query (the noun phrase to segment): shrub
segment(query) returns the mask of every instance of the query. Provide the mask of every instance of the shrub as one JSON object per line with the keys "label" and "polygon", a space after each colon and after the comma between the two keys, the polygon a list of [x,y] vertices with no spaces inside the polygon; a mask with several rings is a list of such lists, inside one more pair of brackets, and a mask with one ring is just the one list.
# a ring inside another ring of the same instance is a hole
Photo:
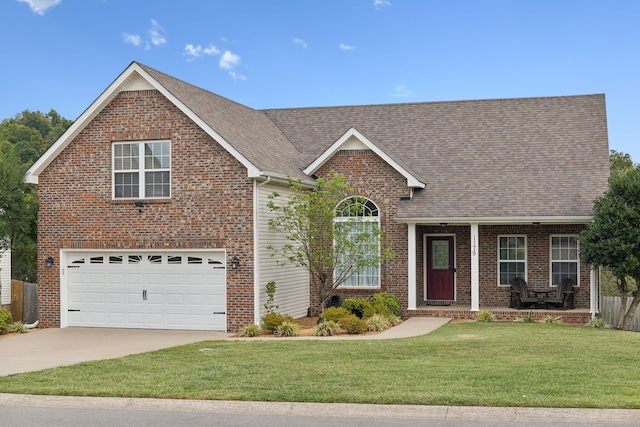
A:
{"label": "shrub", "polygon": [[547,316],[546,316],[544,320],[544,323],[549,324],[561,324],[562,322],[562,318],[560,317],[549,316],[551,315]]}
{"label": "shrub", "polygon": [[354,314],[349,315],[338,320],[338,323],[340,326],[346,333],[351,334],[358,334],[362,333],[366,330],[367,326],[367,322]]}
{"label": "shrub", "polygon": [[374,311],[381,314],[389,312],[395,316],[400,316],[400,305],[397,298],[392,294],[384,292],[374,294],[372,299],[372,303],[374,307]]}
{"label": "shrub", "polygon": [[262,322],[262,329],[271,331],[275,331],[282,323],[286,321],[295,322],[292,316],[288,315],[283,315],[279,313],[269,313],[261,318]]}
{"label": "shrub", "polygon": [[390,328],[391,324],[388,318],[383,315],[379,314],[375,314],[366,319],[367,325],[367,330],[374,332],[381,332]]}
{"label": "shrub", "polygon": [[298,323],[294,320],[285,320],[276,328],[275,333],[277,336],[286,337],[294,337],[299,335],[299,327]]}
{"label": "shrub", "polygon": [[348,310],[359,318],[361,319],[365,319],[369,317],[374,313],[372,304],[363,298],[348,298],[343,302],[342,307]]}
{"label": "shrub", "polygon": [[516,320],[515,322],[520,323],[535,323],[535,320],[529,316],[523,316],[525,317]]}
{"label": "shrub", "polygon": [[242,337],[255,337],[261,335],[262,331],[261,327],[257,325],[247,325],[243,327],[239,335]]}
{"label": "shrub", "polygon": [[330,321],[338,322],[342,318],[350,315],[351,313],[346,309],[342,307],[329,307],[324,310],[321,317],[322,317],[323,322]]}
{"label": "shrub", "polygon": [[609,325],[601,318],[592,318],[586,325],[587,327],[596,328],[602,328],[604,329],[609,328]]}
{"label": "shrub", "polygon": [[7,327],[13,322],[13,318],[12,317],[11,312],[5,309],[1,309],[0,312],[0,334],[5,334],[7,331]]}
{"label": "shrub", "polygon": [[325,320],[317,325],[314,331],[314,336],[331,336],[338,335],[341,331],[340,325],[336,321],[330,320]]}
{"label": "shrub", "polygon": [[266,284],[265,291],[268,297],[264,305],[265,310],[269,313],[274,313],[280,307],[274,304],[274,300],[276,289],[276,281],[271,281]]}
{"label": "shrub", "polygon": [[482,310],[478,312],[476,316],[476,320],[479,322],[490,322],[494,321],[494,316],[490,311],[486,310]]}

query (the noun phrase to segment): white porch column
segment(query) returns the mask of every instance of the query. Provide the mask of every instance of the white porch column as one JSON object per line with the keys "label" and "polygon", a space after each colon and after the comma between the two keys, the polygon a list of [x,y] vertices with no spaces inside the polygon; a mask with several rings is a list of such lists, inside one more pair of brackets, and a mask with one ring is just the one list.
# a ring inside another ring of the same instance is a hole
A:
{"label": "white porch column", "polygon": [[599,290],[598,269],[592,267],[590,271],[590,309],[591,317],[595,318],[598,312],[599,304]]}
{"label": "white porch column", "polygon": [[416,310],[416,225],[409,222],[408,227],[408,310]]}
{"label": "white porch column", "polygon": [[472,223],[471,226],[471,311],[479,311],[479,228],[478,223]]}

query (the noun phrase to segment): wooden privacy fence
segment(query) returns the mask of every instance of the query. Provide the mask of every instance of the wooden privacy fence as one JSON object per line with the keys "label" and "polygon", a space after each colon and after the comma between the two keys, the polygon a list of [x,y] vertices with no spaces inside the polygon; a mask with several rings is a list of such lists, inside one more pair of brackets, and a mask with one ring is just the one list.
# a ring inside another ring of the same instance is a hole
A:
{"label": "wooden privacy fence", "polygon": [[[600,314],[602,319],[608,324],[615,327],[617,324],[618,315],[621,305],[621,297],[615,296],[602,296],[601,301]],[[635,313],[628,330],[635,331],[640,331],[640,308]],[[627,310],[632,302],[632,296],[627,301]]]}
{"label": "wooden privacy fence", "polygon": [[26,324],[31,324],[38,320],[37,284],[30,283],[17,280],[11,280],[11,313],[14,321],[21,321]]}

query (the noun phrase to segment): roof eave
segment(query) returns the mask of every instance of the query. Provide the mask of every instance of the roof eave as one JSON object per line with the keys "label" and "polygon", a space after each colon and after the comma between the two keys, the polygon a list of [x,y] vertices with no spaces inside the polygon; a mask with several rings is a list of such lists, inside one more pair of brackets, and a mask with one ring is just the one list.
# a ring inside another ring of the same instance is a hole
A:
{"label": "roof eave", "polygon": [[532,225],[555,224],[587,224],[593,221],[593,216],[517,216],[515,217],[396,217],[395,221],[399,223],[413,224],[456,225],[480,224],[485,225]]}

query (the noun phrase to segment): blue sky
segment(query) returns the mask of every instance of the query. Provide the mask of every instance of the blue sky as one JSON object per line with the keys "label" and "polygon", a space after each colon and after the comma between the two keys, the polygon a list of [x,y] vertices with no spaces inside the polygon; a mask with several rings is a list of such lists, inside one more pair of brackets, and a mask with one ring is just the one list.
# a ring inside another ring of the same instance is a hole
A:
{"label": "blue sky", "polygon": [[256,109],[334,105],[350,105],[606,93],[610,148],[628,153],[640,163],[640,1],[634,0],[215,0],[1,0],[0,9],[3,24],[0,28],[0,119],[12,117],[26,109],[45,112],[54,109],[68,119],[76,119],[133,60]]}

